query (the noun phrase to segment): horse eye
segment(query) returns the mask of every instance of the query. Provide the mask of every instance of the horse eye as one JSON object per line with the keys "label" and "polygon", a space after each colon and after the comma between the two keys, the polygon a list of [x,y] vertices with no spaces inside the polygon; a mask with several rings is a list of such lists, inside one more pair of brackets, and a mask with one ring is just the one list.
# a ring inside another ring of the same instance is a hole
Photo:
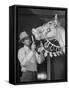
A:
{"label": "horse eye", "polygon": [[52,30],[49,28],[46,30],[49,32]]}

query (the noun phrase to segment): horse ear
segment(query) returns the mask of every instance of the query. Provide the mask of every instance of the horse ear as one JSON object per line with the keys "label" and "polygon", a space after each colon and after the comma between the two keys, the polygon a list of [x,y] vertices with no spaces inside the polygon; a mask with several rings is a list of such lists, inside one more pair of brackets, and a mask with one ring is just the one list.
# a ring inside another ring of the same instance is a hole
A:
{"label": "horse ear", "polygon": [[57,26],[57,14],[55,14],[55,22]]}

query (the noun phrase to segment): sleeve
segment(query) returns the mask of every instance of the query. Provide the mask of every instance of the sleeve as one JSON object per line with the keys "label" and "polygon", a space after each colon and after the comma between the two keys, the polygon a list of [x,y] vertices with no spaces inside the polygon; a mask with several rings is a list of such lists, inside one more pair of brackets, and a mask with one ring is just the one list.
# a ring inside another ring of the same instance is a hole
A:
{"label": "sleeve", "polygon": [[24,54],[24,50],[22,49],[21,48],[18,52],[18,59],[20,63],[21,64],[25,56]]}
{"label": "sleeve", "polygon": [[27,62],[32,58],[33,54],[32,50],[29,54],[26,55],[25,52],[25,50],[19,50],[18,54],[18,58],[22,67],[23,64],[23,66],[26,65],[26,61]]}

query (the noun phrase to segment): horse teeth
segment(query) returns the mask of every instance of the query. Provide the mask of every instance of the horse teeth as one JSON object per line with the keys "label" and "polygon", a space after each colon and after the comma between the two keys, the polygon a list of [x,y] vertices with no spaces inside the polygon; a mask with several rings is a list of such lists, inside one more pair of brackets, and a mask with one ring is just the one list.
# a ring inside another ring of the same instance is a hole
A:
{"label": "horse teeth", "polygon": [[60,56],[60,53],[58,52],[57,51],[57,55]]}
{"label": "horse teeth", "polygon": [[55,53],[52,54],[56,57],[58,55]]}
{"label": "horse teeth", "polygon": [[45,50],[44,56],[45,56],[46,58],[48,51]]}
{"label": "horse teeth", "polygon": [[52,52],[49,52],[50,57],[53,57]]}

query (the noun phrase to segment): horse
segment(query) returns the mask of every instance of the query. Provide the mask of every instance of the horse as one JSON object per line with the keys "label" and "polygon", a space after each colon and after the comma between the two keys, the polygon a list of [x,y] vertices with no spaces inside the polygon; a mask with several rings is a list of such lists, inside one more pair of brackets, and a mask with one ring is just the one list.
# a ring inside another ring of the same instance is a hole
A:
{"label": "horse", "polygon": [[32,32],[36,39],[37,40],[45,39],[46,41],[46,39],[49,40],[53,40],[54,39],[58,41],[61,48],[64,54],[65,54],[65,30],[61,25],[59,21],[57,19],[57,15],[55,15],[55,19],[48,22],[44,24],[43,25],[36,28],[34,28],[33,27]]}
{"label": "horse", "polygon": [[[61,25],[57,18],[57,15],[55,15],[55,19],[43,24],[43,25],[36,28],[34,28],[32,29],[32,33],[35,37],[35,39],[40,41],[43,40],[47,40],[47,42],[48,40],[47,45],[50,44],[53,46],[57,46],[56,47],[58,46],[54,45],[49,41],[54,40],[58,41],[59,45],[61,48],[61,49],[65,55],[65,30]],[[54,64],[53,62],[54,67],[53,65],[54,69],[53,71],[54,73],[53,72],[54,78],[54,80],[58,80],[63,79],[61,80],[65,79],[65,60],[63,55],[60,57],[53,58],[54,60]],[[51,53],[50,51],[49,53]]]}

